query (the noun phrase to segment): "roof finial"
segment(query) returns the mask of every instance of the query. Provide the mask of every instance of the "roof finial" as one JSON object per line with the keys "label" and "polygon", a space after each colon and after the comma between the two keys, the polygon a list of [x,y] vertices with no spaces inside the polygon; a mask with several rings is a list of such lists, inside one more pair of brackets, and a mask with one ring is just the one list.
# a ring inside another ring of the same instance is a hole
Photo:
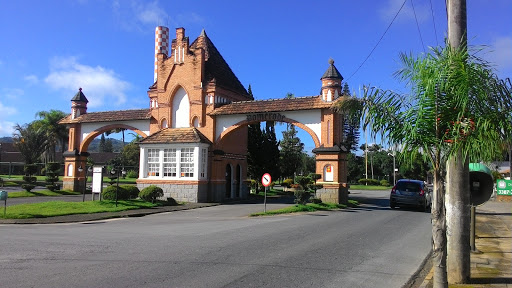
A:
{"label": "roof finial", "polygon": [[80,93],[82,90],[81,86],[79,89]]}
{"label": "roof finial", "polygon": [[331,66],[332,65],[334,64],[334,60],[331,58],[329,58],[328,62]]}

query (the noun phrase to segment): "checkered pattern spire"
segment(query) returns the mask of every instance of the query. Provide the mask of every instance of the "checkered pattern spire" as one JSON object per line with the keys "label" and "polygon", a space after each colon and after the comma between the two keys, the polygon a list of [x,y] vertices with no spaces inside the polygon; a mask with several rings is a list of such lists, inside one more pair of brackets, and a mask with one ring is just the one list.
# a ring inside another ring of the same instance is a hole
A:
{"label": "checkered pattern spire", "polygon": [[155,55],[154,76],[154,82],[158,81],[157,80],[157,72],[158,68],[157,61],[157,57],[158,53],[163,53],[167,56],[168,56],[169,48],[169,28],[167,27],[161,26],[157,26],[155,30]]}

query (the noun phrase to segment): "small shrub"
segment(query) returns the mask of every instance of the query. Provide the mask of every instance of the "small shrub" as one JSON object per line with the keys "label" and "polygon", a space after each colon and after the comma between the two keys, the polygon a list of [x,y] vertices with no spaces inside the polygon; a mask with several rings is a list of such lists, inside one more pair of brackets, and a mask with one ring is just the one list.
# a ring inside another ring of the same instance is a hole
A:
{"label": "small shrub", "polygon": [[322,200],[318,198],[311,198],[310,201],[315,204],[319,204],[322,203]]}
{"label": "small shrub", "polygon": [[[117,187],[116,185],[112,185],[103,189],[102,196],[103,200],[116,200],[116,193]],[[126,200],[130,199],[129,192],[121,186],[119,186],[119,190],[117,194],[117,199],[120,200]]]}
{"label": "small shrub", "polygon": [[153,185],[152,185],[145,188],[139,193],[139,197],[144,200],[147,201],[151,201],[152,203],[159,198],[163,197],[163,191],[160,187]]}
{"label": "small shrub", "polygon": [[389,186],[390,185],[388,181],[384,179],[380,181],[380,185],[383,186]]}
{"label": "small shrub", "polygon": [[138,172],[137,172],[134,170],[129,170],[126,175],[127,178],[138,178]]}
{"label": "small shrub", "polygon": [[36,187],[34,186],[36,185],[30,184],[22,184],[21,187],[28,192],[29,192]]}
{"label": "small shrub", "polygon": [[308,201],[311,196],[310,192],[307,192],[303,190],[296,190],[294,193],[295,199],[295,203],[305,205]]}
{"label": "small shrub", "polygon": [[140,191],[136,186],[132,185],[123,185],[119,186],[121,187],[126,190],[127,190],[129,197],[129,199],[136,199],[138,196],[140,192]]}
{"label": "small shrub", "polygon": [[28,184],[34,183],[38,180],[37,179],[36,177],[28,176],[23,176],[22,178],[25,182],[30,183]]}
{"label": "small shrub", "polygon": [[288,188],[292,187],[290,185],[294,183],[293,180],[294,179],[288,179],[290,178],[283,180],[282,185],[287,187]]}
{"label": "small shrub", "polygon": [[177,201],[173,198],[172,197],[168,197],[167,200],[167,205],[170,206],[176,206],[178,205]]}
{"label": "small shrub", "polygon": [[359,184],[364,185],[380,185],[380,181],[376,179],[367,179],[363,178],[358,180]]}

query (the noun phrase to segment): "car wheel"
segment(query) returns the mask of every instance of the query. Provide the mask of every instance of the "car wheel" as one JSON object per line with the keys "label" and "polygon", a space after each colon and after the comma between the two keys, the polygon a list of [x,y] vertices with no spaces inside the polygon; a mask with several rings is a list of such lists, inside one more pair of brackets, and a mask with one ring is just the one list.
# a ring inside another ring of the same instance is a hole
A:
{"label": "car wheel", "polygon": [[391,209],[395,209],[396,208],[396,204],[392,201],[390,201],[390,207]]}
{"label": "car wheel", "polygon": [[420,206],[420,211],[422,212],[426,212],[428,210],[428,206],[426,198],[423,204],[423,205]]}

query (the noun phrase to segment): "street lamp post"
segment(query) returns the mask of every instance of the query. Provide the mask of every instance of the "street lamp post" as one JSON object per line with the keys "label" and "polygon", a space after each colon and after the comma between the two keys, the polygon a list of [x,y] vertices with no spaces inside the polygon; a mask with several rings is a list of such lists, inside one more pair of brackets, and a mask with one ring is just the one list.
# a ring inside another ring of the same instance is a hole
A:
{"label": "street lamp post", "polygon": [[117,185],[116,190],[115,205],[117,208],[118,204],[118,198],[119,182],[120,174],[125,175],[126,173],[126,171],[122,168],[118,167],[116,168],[112,168],[111,173],[112,175],[116,175],[117,173]]}
{"label": "street lamp post", "polygon": [[[85,193],[87,188],[87,184],[88,172],[90,172],[92,171],[92,167],[90,165],[88,168],[86,164],[85,175],[84,185],[83,196],[83,202],[85,202]],[[80,173],[85,170],[81,167],[83,166],[79,166],[78,169],[78,170]]]}

